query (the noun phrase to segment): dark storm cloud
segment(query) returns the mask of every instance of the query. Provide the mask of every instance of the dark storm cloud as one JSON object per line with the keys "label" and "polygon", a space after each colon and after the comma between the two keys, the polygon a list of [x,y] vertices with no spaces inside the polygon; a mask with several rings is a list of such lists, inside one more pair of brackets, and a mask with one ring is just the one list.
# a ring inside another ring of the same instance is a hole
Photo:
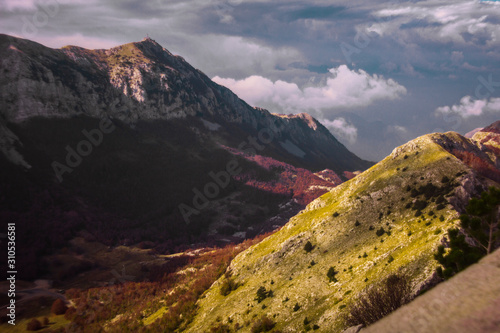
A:
{"label": "dark storm cloud", "polygon": [[[359,122],[358,136],[362,142],[370,142],[378,133],[360,133],[371,128],[360,123],[360,117],[366,122],[385,124],[395,143],[439,128],[464,132],[500,117],[493,109],[497,105],[489,99],[500,95],[500,87],[490,86],[488,99],[474,96],[477,86],[491,75],[493,82],[500,82],[500,5],[472,0],[451,1],[437,0],[409,1],[339,1],[272,0],[151,0],[147,1],[117,0],[58,0],[58,13],[45,22],[33,20],[36,15],[44,12],[44,6],[57,0],[0,0],[0,32],[36,40],[53,47],[73,44],[99,48],[140,40],[148,34],[169,50],[180,55],[211,77],[218,77],[248,90],[253,82],[270,85],[277,96],[262,96],[262,101],[276,99],[273,111],[293,110],[287,102],[319,106],[311,111],[340,134],[345,124],[345,133],[352,134]],[[466,110],[469,105],[489,105],[486,111],[479,110],[459,123],[450,123],[438,110]],[[350,89],[343,91],[335,75],[342,75]],[[27,24],[44,23],[36,26],[36,33],[27,34]],[[363,103],[346,103],[357,95]],[[348,146],[355,147],[355,137],[350,135]],[[465,96],[472,96],[469,104],[461,102]],[[287,92],[298,95],[293,98],[285,98]],[[388,88],[388,92],[376,89],[377,85]],[[258,102],[259,95],[253,94],[252,99]],[[258,79],[246,80],[253,76]]]}

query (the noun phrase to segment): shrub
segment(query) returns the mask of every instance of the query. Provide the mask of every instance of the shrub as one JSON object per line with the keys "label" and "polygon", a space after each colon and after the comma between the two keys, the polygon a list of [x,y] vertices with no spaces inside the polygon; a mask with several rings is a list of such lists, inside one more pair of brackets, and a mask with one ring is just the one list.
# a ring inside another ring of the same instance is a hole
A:
{"label": "shrub", "polygon": [[228,333],[232,332],[230,326],[226,324],[218,323],[220,324],[213,324],[216,326],[212,326],[210,329],[210,332],[213,333]]}
{"label": "shrub", "polygon": [[382,227],[376,231],[376,235],[380,237],[381,236],[385,233],[385,231],[383,227]]}
{"label": "shrub", "polygon": [[320,327],[316,324],[314,325],[313,326],[313,330],[318,330]]}
{"label": "shrub", "polygon": [[266,288],[263,286],[261,286],[257,291],[255,300],[259,303],[265,299],[269,297],[273,297],[273,292],[272,290],[266,291]]}
{"label": "shrub", "polygon": [[62,299],[56,299],[53,303],[51,308],[51,312],[56,315],[60,315],[65,314],[68,308],[67,307]]}
{"label": "shrub", "polygon": [[330,267],[327,273],[327,277],[329,278],[329,282],[337,282],[336,274],[338,273],[335,269],[335,267]]}
{"label": "shrub", "polygon": [[36,331],[41,329],[42,327],[42,323],[41,325],[40,321],[35,318],[34,318],[30,320],[27,325],[27,331]]}
{"label": "shrub", "polygon": [[76,314],[76,309],[73,307],[69,307],[67,311],[65,313],[64,318],[70,321],[72,321],[74,318]]}
{"label": "shrub", "polygon": [[416,210],[422,210],[426,208],[428,204],[427,201],[421,200],[416,200],[414,204],[413,205],[413,209]]}
{"label": "shrub", "polygon": [[314,247],[313,246],[311,242],[310,241],[306,241],[308,242],[304,245],[304,250],[308,253],[312,251]]}
{"label": "shrub", "polygon": [[340,214],[337,212],[335,212],[335,214],[334,212],[332,216],[334,217],[338,217]]}
{"label": "shrub", "polygon": [[359,221],[357,220],[356,219],[355,225],[356,227],[361,225]]}
{"label": "shrub", "polygon": [[442,195],[440,195],[436,200],[436,204],[441,204],[446,202],[446,200],[444,196]]}
{"label": "shrub", "polygon": [[49,325],[49,321],[48,317],[44,317],[42,322],[43,326],[47,326]]}
{"label": "shrub", "polygon": [[306,316],[303,322],[304,324],[304,326],[307,326],[310,322]]}
{"label": "shrub", "polygon": [[239,285],[231,278],[227,278],[227,276],[223,281],[221,286],[220,289],[220,293],[222,296],[226,296],[230,294],[232,291],[237,289]]}
{"label": "shrub", "polygon": [[258,302],[259,303],[267,297],[267,292],[265,287],[264,286],[260,286],[256,293],[256,299]]}
{"label": "shrub", "polygon": [[349,304],[348,310],[343,319],[346,327],[361,325],[367,326],[379,320],[408,302],[412,300],[411,289],[411,281],[408,275],[402,274],[391,274],[387,279],[376,285],[366,288],[353,302]]}
{"label": "shrub", "polygon": [[298,302],[294,305],[293,310],[294,312],[298,311],[300,308],[300,304],[299,306]]}
{"label": "shrub", "polygon": [[390,262],[394,261],[394,259],[392,255],[390,255],[388,259],[388,263],[392,263]]}
{"label": "shrub", "polygon": [[251,329],[251,332],[254,333],[267,332],[273,329],[276,324],[274,321],[265,315],[264,314],[261,318],[254,323]]}

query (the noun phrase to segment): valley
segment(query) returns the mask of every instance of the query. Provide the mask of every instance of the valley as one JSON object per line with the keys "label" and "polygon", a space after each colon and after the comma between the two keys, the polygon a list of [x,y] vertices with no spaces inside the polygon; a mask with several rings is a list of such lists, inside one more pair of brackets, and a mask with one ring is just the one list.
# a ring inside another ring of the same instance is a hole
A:
{"label": "valley", "polygon": [[[339,142],[323,124],[307,113],[285,115],[252,106],[150,38],[108,49],[90,50],[75,46],[52,49],[31,41],[0,34],[0,190],[0,220],[15,222],[18,252],[17,319],[19,324],[15,328],[2,321],[1,330],[23,332],[30,324],[44,332],[322,332],[342,332],[349,327],[352,306],[371,289],[401,275],[408,281],[407,299],[418,298],[445,279],[437,254],[440,247],[448,254],[453,247],[453,228],[466,239],[467,231],[461,218],[475,198],[500,185],[500,121],[483,128],[467,138],[455,132],[426,134],[395,148],[391,154],[377,163],[360,159]],[[467,245],[475,249],[480,245],[469,236]],[[493,236],[488,240],[494,250],[500,245]],[[498,222],[490,227],[490,235],[498,230]],[[2,320],[6,318],[7,308],[2,306]],[[0,268],[7,272],[6,262],[1,262]],[[7,258],[5,246],[0,253]],[[0,287],[9,290],[6,281]]]}

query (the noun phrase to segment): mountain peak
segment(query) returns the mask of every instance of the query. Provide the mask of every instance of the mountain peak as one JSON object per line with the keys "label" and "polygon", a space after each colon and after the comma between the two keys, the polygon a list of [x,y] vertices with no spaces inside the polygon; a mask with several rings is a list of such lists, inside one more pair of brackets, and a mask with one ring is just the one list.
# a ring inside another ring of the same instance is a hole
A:
{"label": "mountain peak", "polygon": [[[165,51],[167,50],[166,49],[153,39],[150,37],[148,36],[144,38],[139,42],[132,43],[135,44],[135,45],[140,47],[140,46],[148,48],[152,48],[159,49],[163,51]],[[169,52],[167,51],[169,53],[171,52]]]}
{"label": "mountain peak", "polygon": [[287,114],[289,115],[283,114],[273,113],[273,115],[277,116],[283,119],[300,119],[304,121],[308,126],[310,128],[314,130],[318,129],[318,123],[316,119],[309,114],[307,113],[291,114]]}
{"label": "mountain peak", "polygon": [[488,126],[481,130],[481,132],[488,132],[500,134],[500,121],[497,121],[492,124]]}

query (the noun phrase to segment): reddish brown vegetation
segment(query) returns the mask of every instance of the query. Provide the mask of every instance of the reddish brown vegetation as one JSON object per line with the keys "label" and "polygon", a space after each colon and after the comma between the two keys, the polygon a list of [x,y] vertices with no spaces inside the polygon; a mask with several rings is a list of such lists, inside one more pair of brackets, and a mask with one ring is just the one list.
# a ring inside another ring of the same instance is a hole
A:
{"label": "reddish brown vegetation", "polygon": [[55,314],[56,315],[60,315],[65,314],[67,310],[67,306],[65,305],[64,301],[60,299],[56,299],[52,305],[51,310],[51,312]]}
{"label": "reddish brown vegetation", "polygon": [[[126,313],[125,317],[113,324],[111,331],[118,331],[122,330],[138,332],[172,332],[181,327],[185,327],[196,314],[196,302],[202,293],[210,287],[226,270],[231,261],[238,253],[259,242],[270,234],[265,234],[237,245],[232,245],[219,249],[215,249],[192,258],[186,265],[177,266],[176,272],[172,272],[172,267],[167,267],[163,274],[156,272],[157,280],[152,282],[132,282],[99,288],[93,288],[85,291],[72,289],[67,291],[67,295],[74,303],[76,307],[68,309],[65,317],[70,320],[83,331],[91,331],[100,329],[104,322],[113,319],[118,315]],[[150,315],[162,307],[168,308],[164,315],[154,323],[144,328],[141,323],[142,319]]]}
{"label": "reddish brown vegetation", "polygon": [[235,178],[243,182],[247,185],[264,191],[289,197],[297,200],[298,204],[305,205],[328,191],[328,188],[332,188],[342,183],[340,177],[331,170],[325,170],[320,172],[322,178],[308,170],[301,168],[297,168],[289,164],[278,161],[272,158],[259,155],[246,155],[234,149],[227,147],[223,147],[235,155],[242,157],[257,164],[272,175],[266,177],[261,174],[257,175],[255,170],[241,174]]}
{"label": "reddish brown vegetation", "polygon": [[35,318],[34,318],[30,320],[27,325],[27,331],[37,331],[41,329],[42,327],[42,323],[41,325],[40,321]]}
{"label": "reddish brown vegetation", "polygon": [[486,160],[480,157],[472,152],[464,151],[453,149],[452,154],[458,158],[471,168],[475,170],[485,177],[489,178],[496,181],[500,181],[500,171],[497,169],[490,163]]}

